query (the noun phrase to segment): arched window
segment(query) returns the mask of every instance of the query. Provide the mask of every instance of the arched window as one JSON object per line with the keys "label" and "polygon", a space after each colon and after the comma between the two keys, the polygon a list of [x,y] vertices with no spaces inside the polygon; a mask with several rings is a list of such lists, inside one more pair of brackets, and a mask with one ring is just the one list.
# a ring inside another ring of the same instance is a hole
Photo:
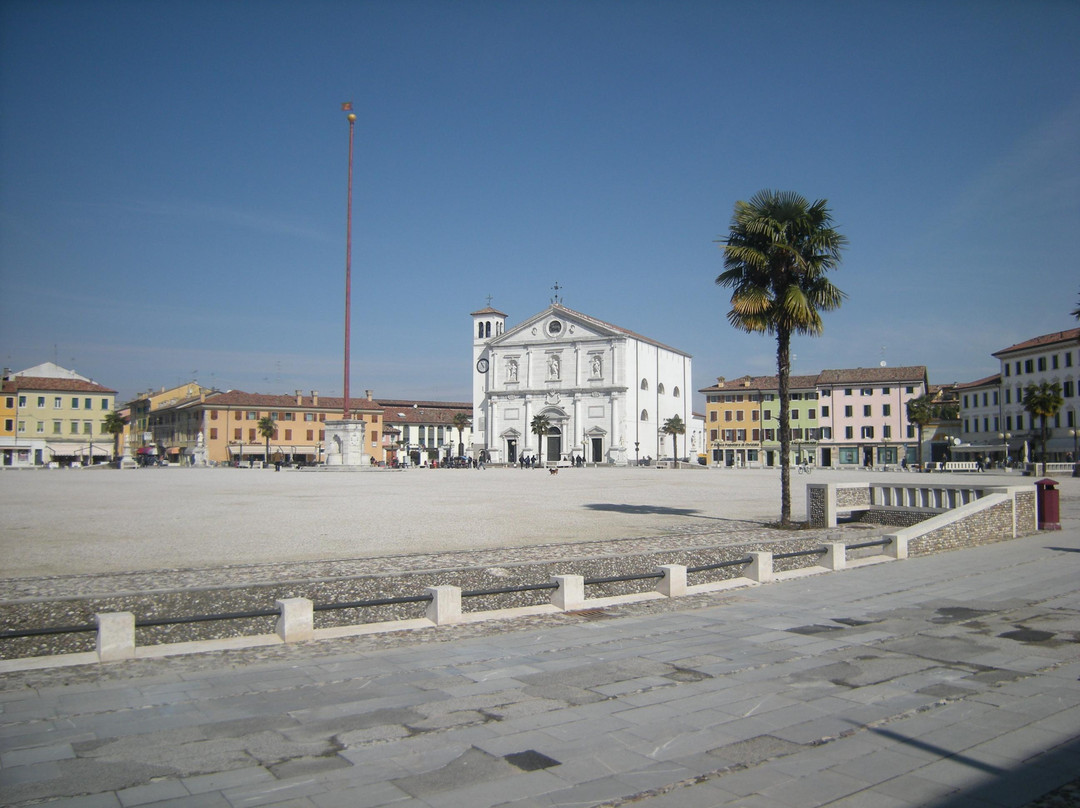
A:
{"label": "arched window", "polygon": [[648,422],[649,418],[647,410],[643,409],[641,412],[640,416],[640,420],[644,422]]}
{"label": "arched window", "polygon": [[478,338],[484,338],[484,325],[481,321],[478,324]]}
{"label": "arched window", "polygon": [[680,391],[678,387],[676,386],[673,390],[673,395],[676,399],[680,397]]}
{"label": "arched window", "polygon": [[663,395],[665,392],[665,388],[663,384],[659,383],[657,387],[657,391],[659,395]]}
{"label": "arched window", "polygon": [[491,335],[491,322],[489,321],[485,323],[485,337],[490,337]]}
{"label": "arched window", "polygon": [[643,378],[640,385],[640,389],[646,392],[649,388],[648,380]]}

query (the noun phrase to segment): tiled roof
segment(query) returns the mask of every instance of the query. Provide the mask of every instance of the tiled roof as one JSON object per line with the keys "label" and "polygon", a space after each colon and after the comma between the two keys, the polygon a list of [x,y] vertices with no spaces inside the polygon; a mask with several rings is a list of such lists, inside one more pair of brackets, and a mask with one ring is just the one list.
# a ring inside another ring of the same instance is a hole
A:
{"label": "tiled roof", "polygon": [[[451,424],[455,413],[462,412],[472,415],[472,402],[449,402],[402,400],[387,400],[373,401],[365,398],[350,398],[350,411],[367,413],[382,412],[384,424]],[[216,407],[247,407],[265,410],[314,409],[331,412],[343,410],[343,397],[320,396],[316,406],[311,396],[301,396],[301,404],[297,404],[296,395],[261,394],[238,391],[230,391],[206,396],[205,405]],[[188,406],[201,403],[197,398],[184,403]]]}
{"label": "tiled roof", "polygon": [[15,385],[10,389],[40,391],[94,393],[114,394],[117,392],[94,382],[77,379],[22,376],[13,376],[4,386],[8,390],[7,383]]}
{"label": "tiled roof", "polygon": [[991,356],[998,357],[1016,352],[1039,348],[1061,343],[1080,343],[1080,328],[1039,336],[994,352]]}
{"label": "tiled roof", "polygon": [[[885,367],[827,370],[815,375],[793,375],[789,377],[789,389],[810,389],[820,385],[830,385],[911,381],[923,381],[926,376],[926,366],[911,366],[907,367]],[[729,380],[698,390],[702,393],[735,392],[742,390],[771,391],[779,389],[779,376],[759,376],[753,377],[747,376]]]}
{"label": "tiled roof", "polygon": [[922,381],[926,378],[927,372],[925,366],[902,366],[898,367],[880,367],[845,369],[830,369],[821,371],[818,378],[818,384],[828,385],[893,382],[910,381]]}
{"label": "tiled roof", "polygon": [[466,410],[471,413],[473,406],[471,402],[453,402],[433,401],[411,400],[395,400],[379,399],[376,404],[385,409],[417,406],[423,408],[438,408],[451,409],[456,411],[461,410]]}
{"label": "tiled roof", "polygon": [[472,413],[472,404],[463,404],[457,408],[449,408],[444,406],[426,407],[421,402],[416,402],[418,406],[413,406],[387,407],[383,409],[383,423],[388,424],[423,424],[452,425],[454,417],[458,412],[465,412],[471,419]]}
{"label": "tiled roof", "polygon": [[[779,376],[755,376],[746,376],[725,381],[700,390],[699,392],[708,393],[723,392],[728,393],[742,390],[769,391],[777,390],[779,386]],[[818,382],[818,375],[790,375],[789,380],[789,389],[810,389],[815,387]]]}
{"label": "tiled roof", "polygon": [[1001,378],[1000,373],[974,381],[957,384],[957,389],[962,389],[979,388],[989,386],[996,386],[1000,384]]}
{"label": "tiled roof", "polygon": [[506,317],[506,314],[492,307],[489,306],[477,311],[471,313],[471,316],[486,315],[496,315]]}

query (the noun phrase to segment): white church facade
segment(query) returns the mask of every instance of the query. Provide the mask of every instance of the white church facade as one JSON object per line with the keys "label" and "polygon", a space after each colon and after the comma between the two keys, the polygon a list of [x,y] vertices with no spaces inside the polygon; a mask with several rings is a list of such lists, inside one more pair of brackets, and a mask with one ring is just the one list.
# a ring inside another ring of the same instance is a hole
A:
{"label": "white church facade", "polygon": [[[485,452],[490,463],[517,463],[523,457],[540,457],[544,462],[584,460],[589,463],[630,464],[672,456],[673,439],[660,431],[666,421],[677,414],[686,426],[687,434],[677,436],[679,457],[693,456],[694,448],[689,445],[693,418],[691,356],[633,332],[567,308],[557,302],[511,329],[506,326],[507,315],[490,307],[472,313],[473,341],[473,454]],[[544,415],[551,427],[541,439],[531,431],[534,417]]]}

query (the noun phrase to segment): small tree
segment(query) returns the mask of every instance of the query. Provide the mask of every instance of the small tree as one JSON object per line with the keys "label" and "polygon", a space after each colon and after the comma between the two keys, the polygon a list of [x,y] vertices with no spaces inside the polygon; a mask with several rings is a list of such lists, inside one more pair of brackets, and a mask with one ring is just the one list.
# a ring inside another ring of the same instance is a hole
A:
{"label": "small tree", "polygon": [[538,459],[542,465],[543,445],[543,438],[551,431],[551,424],[546,415],[538,414],[531,420],[531,432],[538,437]]}
{"label": "small tree", "polygon": [[908,421],[917,427],[917,461],[921,470],[923,466],[923,435],[924,429],[935,417],[935,408],[932,395],[928,393],[909,400],[906,404],[906,412]]}
{"label": "small tree", "polygon": [[678,454],[677,447],[678,435],[685,434],[685,425],[679,415],[675,415],[665,421],[662,427],[663,432],[673,437],[673,457],[675,462],[678,463]]}
{"label": "small tree", "polygon": [[268,463],[270,459],[270,440],[276,433],[277,429],[276,424],[272,416],[268,415],[260,419],[257,424],[257,430],[259,435],[265,438],[265,459]]}
{"label": "small tree", "polygon": [[463,430],[471,425],[471,418],[467,412],[456,412],[453,417],[452,424],[457,429],[459,437],[458,450],[458,456],[464,455],[463,438]]}
{"label": "small tree", "polygon": [[127,420],[117,411],[113,411],[106,415],[103,426],[105,432],[112,435],[114,441],[113,454],[114,458],[120,454],[119,447],[119,436],[123,434],[127,426]]}
{"label": "small tree", "polygon": [[1058,413],[1063,405],[1062,388],[1060,383],[1044,381],[1037,385],[1032,383],[1025,388],[1021,404],[1031,416],[1040,418],[1040,437],[1041,449],[1040,458],[1043,463],[1047,462],[1046,451],[1046,446],[1048,434],[1047,419],[1052,417]]}
{"label": "small tree", "polygon": [[1080,305],[1078,305],[1078,307],[1071,312],[1072,316],[1078,320],[1080,320]]}

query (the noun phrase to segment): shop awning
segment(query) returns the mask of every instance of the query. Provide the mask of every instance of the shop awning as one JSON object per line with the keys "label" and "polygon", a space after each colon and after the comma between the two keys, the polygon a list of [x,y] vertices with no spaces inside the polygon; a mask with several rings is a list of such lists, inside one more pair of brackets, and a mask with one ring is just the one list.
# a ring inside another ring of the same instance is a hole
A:
{"label": "shop awning", "polygon": [[96,444],[90,446],[86,444],[48,444],[47,447],[54,457],[84,457],[90,455],[92,450],[92,456],[97,457],[107,457],[111,456],[111,451],[107,443],[101,444]]}

